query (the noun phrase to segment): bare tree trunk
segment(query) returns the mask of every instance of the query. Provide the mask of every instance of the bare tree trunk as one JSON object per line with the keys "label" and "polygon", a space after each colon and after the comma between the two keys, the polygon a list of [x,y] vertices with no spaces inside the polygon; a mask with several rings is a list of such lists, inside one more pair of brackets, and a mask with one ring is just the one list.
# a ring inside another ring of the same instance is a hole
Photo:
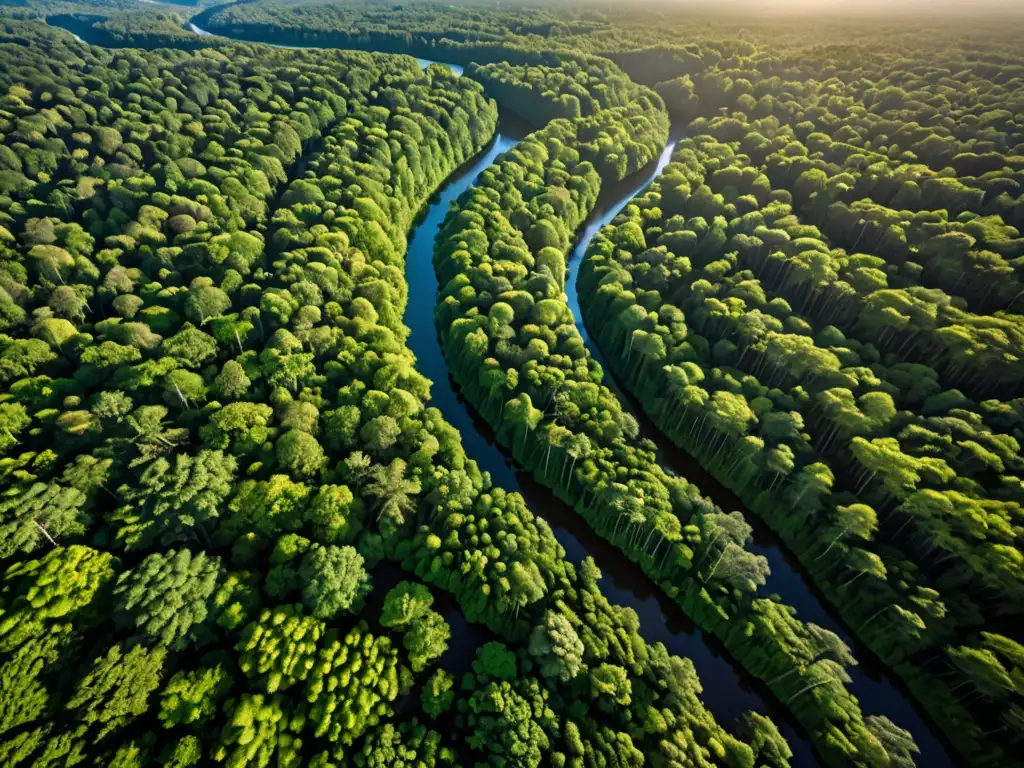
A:
{"label": "bare tree trunk", "polygon": [[828,553],[843,535],[849,530],[849,526],[846,526],[832,541],[825,550],[822,554],[815,558],[815,562],[828,554]]}
{"label": "bare tree trunk", "polygon": [[54,547],[58,547],[58,544],[52,537],[48,532],[37,520],[33,518],[32,522],[38,529],[50,542]]}
{"label": "bare tree trunk", "polygon": [[855,581],[862,576],[870,572],[865,569],[859,571],[851,578],[841,584],[837,585],[837,589],[841,589],[851,584]]}
{"label": "bare tree trunk", "polygon": [[882,614],[889,609],[893,607],[891,603],[882,608],[874,614],[862,625],[857,630],[858,634],[866,628],[870,624]]}
{"label": "bare tree trunk", "polygon": [[800,696],[818,687],[838,681],[838,678],[828,678],[828,679],[816,682],[810,685],[806,686],[784,702],[788,705],[794,700]]}

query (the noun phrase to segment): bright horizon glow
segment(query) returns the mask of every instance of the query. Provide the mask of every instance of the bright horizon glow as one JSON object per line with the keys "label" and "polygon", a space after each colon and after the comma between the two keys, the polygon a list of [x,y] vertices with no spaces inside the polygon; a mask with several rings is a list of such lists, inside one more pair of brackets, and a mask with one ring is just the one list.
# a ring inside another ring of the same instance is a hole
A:
{"label": "bright horizon glow", "polygon": [[[1024,18],[1024,0],[926,0],[644,0],[643,5],[677,9],[691,8],[703,11],[740,12],[761,16],[782,13],[794,13],[811,16],[818,15],[870,16],[882,15],[900,19],[912,14],[927,21],[946,16],[1004,19],[1009,17]],[[609,5],[627,7],[638,4],[641,0],[603,0]],[[588,5],[587,0],[581,0],[580,5]]]}

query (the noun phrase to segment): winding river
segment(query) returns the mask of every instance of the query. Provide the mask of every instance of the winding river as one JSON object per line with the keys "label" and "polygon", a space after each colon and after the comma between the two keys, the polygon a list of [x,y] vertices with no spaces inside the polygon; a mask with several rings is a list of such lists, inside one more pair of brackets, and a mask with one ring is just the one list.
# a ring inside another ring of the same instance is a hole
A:
{"label": "winding river", "polygon": [[[792,747],[796,767],[817,764],[807,737],[764,685],[750,676],[726,654],[717,639],[697,629],[682,610],[620,551],[593,532],[583,518],[515,466],[495,440],[491,429],[465,400],[449,374],[433,320],[438,287],[432,259],[435,238],[452,203],[475,182],[481,172],[532,130],[525,122],[503,112],[495,138],[484,151],[451,176],[421,214],[410,236],[406,261],[406,276],[410,289],[404,320],[411,332],[407,342],[417,358],[418,370],[433,381],[431,402],[460,433],[468,455],[489,472],[495,484],[522,493],[533,512],[547,521],[573,564],[591,555],[604,575],[600,586],[610,601],[637,611],[642,636],[649,642],[663,642],[670,652],[692,660],[704,689],[702,698],[713,713],[727,728],[738,715],[751,709],[770,714]],[[665,168],[676,145],[674,138],[651,167],[618,184],[606,186],[570,258],[566,295],[588,349],[608,374],[604,379],[640,424],[643,435],[656,442],[662,466],[692,481],[724,510],[740,509],[756,531],[751,550],[766,557],[772,570],[767,587],[797,609],[799,617],[832,630],[850,644],[861,664],[849,670],[852,680],[851,690],[860,700],[865,714],[885,715],[912,733],[921,751],[916,763],[923,768],[940,768],[956,764],[935,728],[925,719],[902,684],[853,638],[780,542],[740,501],[652,425],[636,402],[619,388],[582,322],[576,283],[579,266],[592,237]],[[462,620],[453,638],[484,638]],[[451,622],[462,615],[452,606],[444,612]],[[199,35],[211,34],[190,23],[187,28]],[[422,68],[438,62],[417,58]],[[460,65],[447,65],[459,75],[464,71]]]}

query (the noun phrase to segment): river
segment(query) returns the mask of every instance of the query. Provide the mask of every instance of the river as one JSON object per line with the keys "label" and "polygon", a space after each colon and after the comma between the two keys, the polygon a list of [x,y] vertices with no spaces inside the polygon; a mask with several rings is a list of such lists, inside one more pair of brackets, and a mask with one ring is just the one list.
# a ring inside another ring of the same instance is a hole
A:
{"label": "river", "polygon": [[[420,216],[410,236],[406,261],[406,276],[410,291],[404,320],[411,332],[407,342],[416,356],[418,370],[433,381],[431,404],[440,409],[446,420],[459,430],[467,454],[489,473],[496,485],[522,493],[533,512],[547,521],[573,564],[591,555],[603,573],[601,588],[611,602],[634,608],[640,619],[640,633],[649,642],[663,642],[671,653],[692,659],[704,689],[702,698],[716,718],[727,726],[746,709],[769,713],[791,745],[795,767],[817,764],[806,735],[797,729],[793,716],[776,701],[770,692],[727,655],[718,640],[696,628],[683,611],[615,547],[599,537],[579,515],[515,466],[494,438],[493,432],[464,399],[450,376],[433,320],[438,288],[432,260],[435,237],[452,202],[475,182],[481,172],[531,130],[525,121],[503,113],[496,137],[483,152],[452,175]],[[756,533],[750,550],[767,558],[771,571],[767,588],[798,610],[798,616],[835,632],[851,646],[861,664],[849,670],[852,680],[851,691],[858,696],[865,714],[885,715],[912,734],[921,751],[916,763],[924,768],[941,768],[955,764],[953,754],[898,680],[852,637],[775,535],[730,492],[655,428],[632,398],[622,391],[582,322],[576,285],[579,266],[593,236],[665,168],[676,145],[673,139],[653,165],[618,184],[606,186],[571,255],[565,293],[590,353],[606,371],[605,381],[640,423],[643,435],[657,443],[661,466],[690,480],[724,510],[741,509]],[[212,34],[189,22],[188,28],[198,35]],[[422,68],[440,62],[417,58]],[[456,74],[463,74],[463,66],[448,64]]]}

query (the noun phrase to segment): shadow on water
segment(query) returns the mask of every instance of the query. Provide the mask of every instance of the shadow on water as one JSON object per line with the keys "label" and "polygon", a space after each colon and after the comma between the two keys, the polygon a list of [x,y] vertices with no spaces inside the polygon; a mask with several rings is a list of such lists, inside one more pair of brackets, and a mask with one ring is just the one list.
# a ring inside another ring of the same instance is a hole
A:
{"label": "shadow on water", "polygon": [[661,432],[647,416],[637,399],[625,391],[583,323],[577,284],[578,274],[591,240],[602,228],[610,223],[632,198],[643,192],[668,163],[679,137],[674,137],[665,148],[653,172],[640,172],[644,179],[639,185],[627,180],[616,185],[616,191],[633,189],[628,195],[609,197],[613,202],[597,209],[571,254],[565,292],[577,326],[593,359],[605,370],[604,382],[639,423],[641,436],[656,443],[659,464],[695,485],[722,510],[740,510],[753,529],[753,542],[747,549],[766,558],[771,572],[766,584],[768,591],[778,594],[785,603],[796,608],[800,619],[833,631],[852,648],[860,664],[848,670],[851,678],[849,689],[859,700],[865,715],[884,715],[912,734],[919,748],[918,765],[937,768],[959,764],[955,749],[947,742],[910,693],[903,681],[863,644],[855,639],[838,613],[814,584],[795,556],[761,518],[749,510],[737,496],[708,472],[692,457]]}

